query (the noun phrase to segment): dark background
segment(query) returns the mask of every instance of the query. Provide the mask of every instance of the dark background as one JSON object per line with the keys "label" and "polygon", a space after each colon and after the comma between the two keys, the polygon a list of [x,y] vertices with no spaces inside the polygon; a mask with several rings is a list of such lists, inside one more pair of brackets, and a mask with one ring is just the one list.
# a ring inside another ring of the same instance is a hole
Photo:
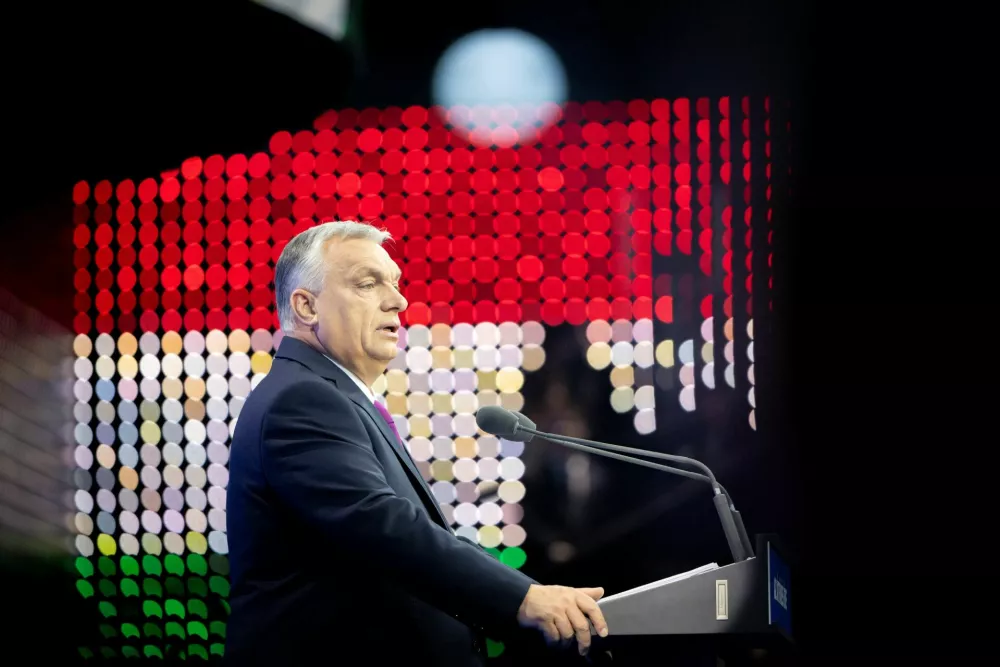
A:
{"label": "dark background", "polygon": [[[775,224],[775,369],[784,420],[774,435],[773,465],[788,495],[750,503],[750,530],[781,529],[796,556],[795,600],[799,658],[810,664],[857,664],[907,656],[983,652],[998,589],[989,546],[997,522],[988,500],[996,435],[986,420],[995,390],[994,291],[988,288],[994,258],[996,126],[985,17],[956,3],[892,8],[870,3],[745,2],[557,2],[552,2],[367,4],[357,17],[364,39],[340,45],[249,2],[95,3],[3,6],[4,153],[0,285],[67,325],[71,320],[70,189],[77,179],[120,179],[172,167],[190,155],[249,151],[248,136],[264,139],[277,128],[305,127],[325,108],[428,104],[431,66],[446,45],[469,30],[490,26],[519,26],[545,39],[560,53],[569,73],[571,99],[620,99],[764,92],[789,95],[794,107],[792,209]],[[4,575],[5,610],[18,616],[3,641],[14,651],[44,657],[77,643],[79,599],[59,564],[6,562]],[[743,498],[754,495],[755,476],[729,484]],[[605,567],[626,566],[632,553],[625,548]]]}

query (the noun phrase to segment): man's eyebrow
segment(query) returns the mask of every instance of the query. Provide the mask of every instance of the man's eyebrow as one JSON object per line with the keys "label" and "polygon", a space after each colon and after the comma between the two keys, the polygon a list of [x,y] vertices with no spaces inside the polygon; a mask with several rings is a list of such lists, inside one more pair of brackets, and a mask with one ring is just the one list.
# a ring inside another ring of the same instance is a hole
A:
{"label": "man's eyebrow", "polygon": [[[381,279],[385,279],[387,276],[382,270],[376,267],[365,265],[357,267],[350,272],[351,277],[355,279],[363,277],[375,277]],[[388,277],[391,282],[398,282],[401,277],[401,272],[397,267],[391,276]]]}

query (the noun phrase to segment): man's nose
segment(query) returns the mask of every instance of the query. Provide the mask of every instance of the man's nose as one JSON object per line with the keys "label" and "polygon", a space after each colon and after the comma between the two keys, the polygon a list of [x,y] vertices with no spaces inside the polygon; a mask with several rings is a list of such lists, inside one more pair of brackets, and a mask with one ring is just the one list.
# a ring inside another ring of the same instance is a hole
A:
{"label": "man's nose", "polygon": [[404,311],[408,306],[408,302],[399,290],[393,288],[393,294],[388,300],[388,309],[393,310]]}

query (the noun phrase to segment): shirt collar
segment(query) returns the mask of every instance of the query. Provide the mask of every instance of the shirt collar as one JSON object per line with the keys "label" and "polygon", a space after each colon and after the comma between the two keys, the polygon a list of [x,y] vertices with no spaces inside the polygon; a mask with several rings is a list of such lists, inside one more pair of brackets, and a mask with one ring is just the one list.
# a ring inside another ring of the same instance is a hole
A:
{"label": "shirt collar", "polygon": [[368,386],[352,372],[328,355],[323,355],[329,360],[349,377],[363,392],[370,401],[375,402],[375,397],[373,392],[369,386]]}

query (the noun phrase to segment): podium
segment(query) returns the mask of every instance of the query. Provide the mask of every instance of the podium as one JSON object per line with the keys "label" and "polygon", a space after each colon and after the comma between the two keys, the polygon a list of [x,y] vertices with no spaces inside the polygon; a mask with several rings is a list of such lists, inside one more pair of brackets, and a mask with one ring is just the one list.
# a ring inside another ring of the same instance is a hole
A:
{"label": "podium", "polygon": [[598,651],[610,652],[614,665],[650,665],[731,666],[745,663],[766,664],[766,655],[785,654],[792,641],[790,569],[775,536],[759,535],[757,540],[755,557],[721,567],[714,564],[604,598],[599,603],[609,628],[609,636],[594,645]]}

